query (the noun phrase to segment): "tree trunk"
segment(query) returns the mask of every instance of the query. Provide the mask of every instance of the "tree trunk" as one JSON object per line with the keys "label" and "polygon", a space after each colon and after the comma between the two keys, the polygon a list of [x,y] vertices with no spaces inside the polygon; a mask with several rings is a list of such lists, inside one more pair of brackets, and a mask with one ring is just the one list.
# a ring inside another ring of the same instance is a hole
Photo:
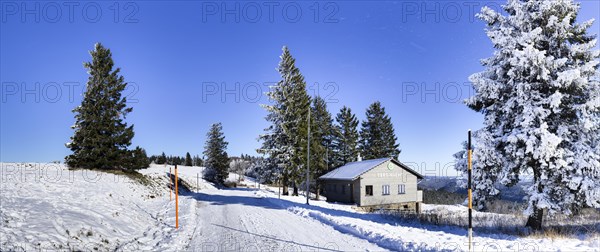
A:
{"label": "tree trunk", "polygon": [[526,225],[526,227],[530,227],[534,230],[538,231],[542,229],[543,211],[543,209],[539,209],[536,207],[534,207],[533,212],[528,218]]}
{"label": "tree trunk", "polygon": [[287,186],[285,185],[282,186],[282,191],[281,195],[290,195],[290,191],[289,193]]}
{"label": "tree trunk", "polygon": [[320,192],[320,187],[321,187],[319,182],[317,182],[316,185],[316,196],[315,200],[319,200]]}
{"label": "tree trunk", "polygon": [[287,185],[288,187],[288,178],[286,174],[285,173],[282,179],[282,195],[289,195],[288,189]]}
{"label": "tree trunk", "polygon": [[280,199],[281,193],[281,179],[279,179],[278,182],[278,199]]}
{"label": "tree trunk", "polygon": [[[543,211],[543,209],[539,209],[537,206],[537,202],[533,202],[533,210],[531,214],[529,215],[528,220],[525,227],[529,227],[537,231],[542,229]],[[534,176],[534,184],[537,185],[537,190],[540,194],[543,190],[543,186],[538,183],[540,179],[541,175],[539,169],[539,165],[536,163],[530,164],[530,166],[535,168],[533,170]]]}
{"label": "tree trunk", "polygon": [[293,186],[293,191],[292,196],[299,196],[298,187],[296,183],[294,181]]}

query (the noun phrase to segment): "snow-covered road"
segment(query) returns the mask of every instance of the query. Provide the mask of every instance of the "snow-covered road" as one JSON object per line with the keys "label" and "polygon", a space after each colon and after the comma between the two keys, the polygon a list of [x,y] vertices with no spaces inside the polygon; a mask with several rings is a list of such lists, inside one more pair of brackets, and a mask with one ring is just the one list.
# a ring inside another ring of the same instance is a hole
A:
{"label": "snow-covered road", "polygon": [[255,189],[241,188],[219,190],[215,189],[204,190],[184,197],[184,201],[197,200],[189,203],[194,205],[194,209],[189,209],[187,215],[195,215],[195,229],[193,237],[189,244],[189,248],[194,248],[204,251],[340,251],[386,250],[364,240],[337,231],[331,227],[314,220],[308,220],[289,211],[260,196]]}
{"label": "snow-covered road", "polygon": [[[164,209],[168,209],[165,215],[165,222],[170,224],[169,234],[163,234],[169,238],[160,242],[153,248],[158,250],[195,251],[380,251],[387,250],[368,241],[349,234],[342,233],[316,220],[307,219],[288,210],[289,204],[298,204],[290,202],[284,205],[272,198],[273,194],[267,191],[241,187],[237,188],[219,189],[196,177],[202,170],[196,167],[181,167],[179,171],[179,178],[186,182],[190,185],[192,192],[182,192],[179,197],[179,229],[174,229],[174,200],[165,204]],[[161,166],[156,166],[142,171],[145,175],[163,177],[168,169]]]}
{"label": "snow-covered road", "polygon": [[[395,219],[378,214],[367,214],[354,211],[350,205],[334,204],[322,201],[312,201],[308,207],[303,197],[283,196],[278,200],[277,188],[240,188],[219,189],[197,177],[202,169],[197,167],[180,167],[179,176],[193,191],[183,191],[179,197],[179,228],[175,229],[175,200],[170,201],[168,167],[155,166],[139,171],[146,176],[140,181],[120,175],[86,170],[70,171],[61,165],[0,163],[0,251],[78,250],[89,251],[314,251],[382,251],[386,250],[405,251],[466,251],[464,228],[429,225]],[[600,238],[589,237],[556,239],[514,236],[499,234],[475,234],[476,250],[501,251],[598,251]],[[450,211],[465,212],[462,206],[441,206],[423,206],[428,209],[440,208]],[[248,178],[249,187],[254,184]]]}

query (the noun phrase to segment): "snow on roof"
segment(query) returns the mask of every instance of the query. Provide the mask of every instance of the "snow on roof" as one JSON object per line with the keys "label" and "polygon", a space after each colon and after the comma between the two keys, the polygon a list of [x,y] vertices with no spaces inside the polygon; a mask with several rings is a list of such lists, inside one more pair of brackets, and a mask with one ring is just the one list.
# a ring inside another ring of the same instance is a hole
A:
{"label": "snow on roof", "polygon": [[329,172],[318,179],[325,180],[353,180],[364,173],[377,166],[385,162],[390,160],[411,173],[415,174],[419,178],[423,179],[423,176],[405,165],[391,158],[378,158],[380,159],[375,159],[353,162],[347,164]]}
{"label": "snow on roof", "polygon": [[357,177],[374,167],[386,161],[390,160],[390,158],[381,158],[379,159],[374,159],[354,162],[348,163],[345,165],[335,169],[318,178],[320,179],[343,180],[353,180]]}

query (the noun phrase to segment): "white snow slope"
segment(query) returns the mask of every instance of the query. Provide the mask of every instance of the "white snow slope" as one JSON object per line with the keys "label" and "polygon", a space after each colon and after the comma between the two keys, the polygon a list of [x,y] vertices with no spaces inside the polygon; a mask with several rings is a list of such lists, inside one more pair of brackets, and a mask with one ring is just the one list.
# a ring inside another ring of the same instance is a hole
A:
{"label": "white snow slope", "polygon": [[[150,177],[145,186],[124,176],[90,171],[68,171],[63,165],[49,164],[26,164],[2,163],[0,167],[0,251],[23,250],[27,251],[41,250],[158,251],[357,251],[407,250],[434,251],[467,250],[466,231],[457,228],[428,226],[412,223],[401,223],[382,215],[357,213],[348,205],[333,204],[321,201],[311,201],[311,205],[306,205],[303,197],[282,196],[279,200],[276,187],[218,189],[195,176],[202,171],[197,167],[179,167],[179,177],[191,186],[192,192],[181,192],[179,199],[179,228],[175,229],[175,201],[169,199],[169,185],[168,168],[154,165],[140,172]],[[525,238],[502,235],[483,235],[475,237],[476,251],[533,251],[599,251],[600,240],[596,238],[562,239],[557,240]],[[250,179],[246,178],[248,185],[255,185]]]}

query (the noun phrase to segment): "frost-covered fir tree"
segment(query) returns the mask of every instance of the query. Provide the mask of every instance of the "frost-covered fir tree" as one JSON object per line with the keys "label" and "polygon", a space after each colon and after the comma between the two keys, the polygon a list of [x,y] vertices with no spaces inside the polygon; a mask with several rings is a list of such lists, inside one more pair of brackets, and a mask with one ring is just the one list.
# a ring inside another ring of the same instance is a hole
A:
{"label": "frost-covered fir tree", "polygon": [[[268,161],[269,166],[260,166],[263,168],[274,168],[274,171],[265,171],[265,173],[276,173],[281,174],[278,182],[284,185],[283,190],[283,195],[288,195],[288,190],[287,186],[289,181],[288,171],[291,166],[290,162],[291,142],[290,138],[284,130],[283,125],[285,119],[284,114],[287,108],[285,103],[286,97],[290,92],[290,84],[285,76],[291,75],[289,72],[282,72],[282,66],[285,62],[282,54],[278,70],[283,78],[275,85],[270,87],[270,91],[266,93],[272,104],[263,104],[261,105],[268,113],[265,119],[271,124],[264,130],[264,134],[260,135],[259,140],[263,141],[261,146],[256,152],[263,154]],[[288,50],[286,47],[283,48],[284,52]]]}
{"label": "frost-covered fir tree", "polygon": [[300,181],[300,175],[306,161],[305,155],[307,134],[307,115],[310,103],[310,98],[306,92],[306,84],[302,75],[299,70],[295,65],[295,61],[287,47],[283,47],[283,52],[281,56],[278,71],[281,75],[281,79],[267,94],[272,102],[270,105],[262,105],[268,112],[266,120],[272,124],[265,129],[265,133],[258,138],[263,141],[262,145],[258,152],[266,155],[279,167],[281,175],[281,183],[283,186],[283,194],[287,196],[288,192],[287,186],[291,183],[294,187],[293,195],[298,195],[297,187]]}
{"label": "frost-covered fir tree", "polygon": [[358,146],[359,136],[357,126],[358,128],[358,120],[349,107],[344,106],[336,116],[336,121],[337,123],[335,127],[333,143],[333,162],[332,167],[339,167],[344,165],[347,163],[356,161],[358,156]]}
{"label": "frost-covered fir tree", "polygon": [[370,105],[366,112],[366,120],[362,122],[362,126],[359,134],[360,134],[359,150],[361,155],[365,160],[388,157],[397,158],[400,152],[398,148],[397,139],[395,135],[391,119],[386,113],[384,108],[379,101],[377,101]]}
{"label": "frost-covered fir tree", "polygon": [[[291,151],[290,156],[291,166],[288,173],[292,182],[293,190],[292,195],[299,196],[298,188],[305,180],[305,172],[307,159],[308,137],[308,114],[310,109],[311,99],[306,90],[306,84],[303,76],[295,65],[295,60],[292,56],[287,48],[284,48],[284,52],[282,58],[283,65],[280,64],[280,73],[290,73],[284,79],[291,86],[291,93],[286,95],[286,109],[284,115],[284,122],[283,126],[284,130],[291,140]],[[311,119],[311,124],[315,121]]]}
{"label": "frost-covered fir tree", "polygon": [[127,149],[134,135],[133,125],[128,126],[124,120],[127,114],[131,112],[132,108],[126,105],[127,100],[122,94],[128,84],[120,74],[120,68],[113,69],[114,65],[110,49],[106,48],[98,42],[91,53],[92,61],[84,63],[84,67],[88,70],[89,76],[84,95],[81,105],[74,109],[76,123],[72,126],[75,132],[67,146],[73,153],[65,158],[66,164],[71,167],[94,169],[115,169],[122,168],[131,169],[128,164],[136,164],[132,161],[134,153]]}
{"label": "frost-covered fir tree", "polygon": [[[479,210],[484,210],[486,206],[485,204],[488,200],[498,195],[499,191],[496,187],[497,178],[501,165],[501,160],[495,149],[490,143],[492,143],[491,135],[486,130],[474,131],[472,137],[472,179],[477,182],[472,184],[473,196],[473,205]],[[455,165],[455,169],[460,172],[466,177],[468,166],[467,142],[464,141],[462,150],[453,155],[456,160]],[[466,180],[461,180],[461,187],[467,187]]]}
{"label": "frost-covered fir tree", "polygon": [[222,129],[222,123],[217,123],[212,125],[207,135],[207,139],[205,145],[205,149],[203,153],[206,157],[204,164],[206,167],[203,172],[203,178],[214,183],[223,184],[228,177],[229,159],[228,155],[226,151],[228,144],[225,139]]}
{"label": "frost-covered fir tree", "polygon": [[251,162],[249,169],[248,167],[249,172],[249,176],[254,177],[258,183],[265,184],[279,184],[279,176],[281,175],[276,163],[269,158],[264,158],[260,157],[258,158],[254,158]]}
{"label": "frost-covered fir tree", "polygon": [[[484,7],[478,17],[488,24],[487,33],[496,50],[493,56],[481,62],[487,69],[470,77],[476,94],[465,102],[468,106],[484,115],[485,145],[496,151],[502,165],[498,170],[497,178],[505,185],[514,185],[524,173],[533,173],[533,183],[526,191],[528,195],[528,207],[525,212],[529,217],[527,226],[541,230],[544,211],[551,214],[560,212],[570,214],[585,206],[600,208],[600,112],[599,82],[593,78],[598,68],[599,51],[593,49],[596,44],[594,37],[587,34],[587,29],[592,25],[592,21],[576,23],[579,5],[570,0],[546,1],[525,1],[511,0],[503,7],[507,15]],[[485,158],[477,162],[488,162]]]}

